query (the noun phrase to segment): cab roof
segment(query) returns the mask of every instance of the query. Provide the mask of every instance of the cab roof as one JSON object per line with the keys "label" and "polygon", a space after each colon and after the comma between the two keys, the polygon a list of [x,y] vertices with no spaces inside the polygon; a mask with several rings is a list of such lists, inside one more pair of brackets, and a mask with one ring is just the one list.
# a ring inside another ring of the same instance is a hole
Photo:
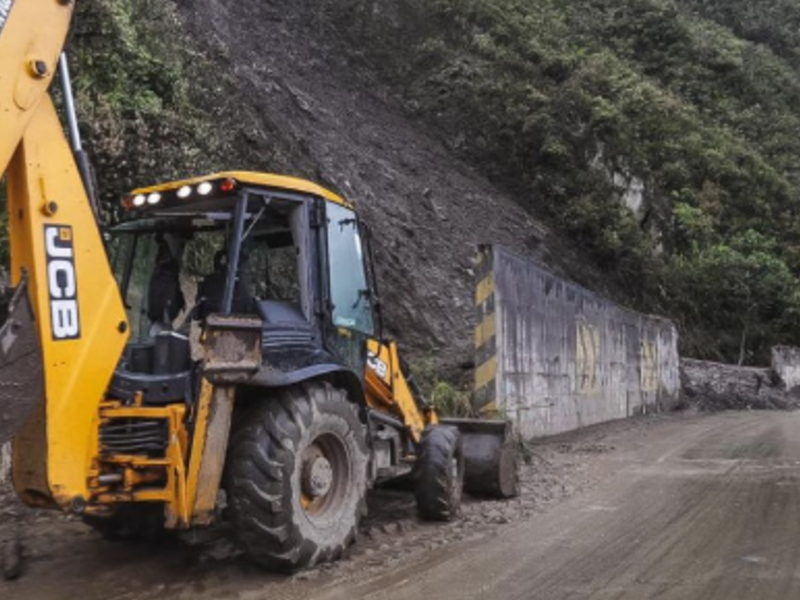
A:
{"label": "cab roof", "polygon": [[179,188],[187,185],[192,186],[207,181],[216,181],[222,179],[232,179],[241,184],[270,188],[275,188],[315,195],[349,208],[353,208],[352,204],[339,195],[319,185],[304,179],[281,175],[246,171],[224,171],[194,178],[169,182],[133,190],[130,195],[143,194],[149,194],[155,192],[162,192]]}

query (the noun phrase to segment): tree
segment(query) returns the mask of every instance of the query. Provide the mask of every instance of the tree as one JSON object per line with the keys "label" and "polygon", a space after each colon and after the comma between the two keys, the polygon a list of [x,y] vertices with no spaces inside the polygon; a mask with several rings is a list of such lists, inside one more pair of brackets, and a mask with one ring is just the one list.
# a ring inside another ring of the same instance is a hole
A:
{"label": "tree", "polygon": [[742,364],[765,357],[771,344],[782,342],[797,342],[800,338],[796,318],[800,313],[800,281],[778,255],[775,241],[753,230],[747,230],[732,237],[729,243],[718,243],[677,258],[673,261],[670,282],[671,293],[677,296],[675,300],[684,305],[684,313],[690,315],[685,325],[691,327],[703,327],[719,333],[717,342],[724,357]]}

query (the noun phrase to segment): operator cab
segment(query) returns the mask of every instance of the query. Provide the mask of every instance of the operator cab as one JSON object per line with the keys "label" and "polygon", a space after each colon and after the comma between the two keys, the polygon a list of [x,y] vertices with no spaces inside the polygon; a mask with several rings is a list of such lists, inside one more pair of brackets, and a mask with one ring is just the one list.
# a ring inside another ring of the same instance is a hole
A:
{"label": "operator cab", "polygon": [[241,316],[260,322],[262,367],[251,375],[259,386],[284,386],[337,364],[362,376],[366,338],[373,334],[373,316],[361,228],[353,210],[342,198],[312,183],[286,177],[234,172],[138,190],[123,200],[123,219],[107,233],[114,270],[128,315],[132,335],[109,392],[118,399],[131,400],[140,392],[146,405],[188,401],[194,398],[203,368],[202,334],[213,315]]}

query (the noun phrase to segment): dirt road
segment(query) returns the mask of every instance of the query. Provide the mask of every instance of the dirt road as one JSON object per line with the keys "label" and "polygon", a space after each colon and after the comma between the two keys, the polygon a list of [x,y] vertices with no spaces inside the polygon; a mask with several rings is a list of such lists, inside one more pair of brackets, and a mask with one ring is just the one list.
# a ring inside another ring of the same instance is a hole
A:
{"label": "dirt road", "polygon": [[[522,599],[752,599],[763,600],[800,597],[800,413],[745,413],[710,416],[684,415],[640,419],[602,426],[533,447],[535,458],[524,474],[524,495],[511,503],[470,502],[461,521],[446,526],[421,524],[413,517],[413,503],[406,492],[385,492],[374,500],[374,510],[364,535],[347,561],[287,578],[265,574],[245,563],[234,551],[223,530],[160,547],[119,545],[106,542],[73,521],[30,512],[26,517],[30,537],[28,574],[16,583],[0,583],[0,599],[41,600],[70,597],[114,599],[211,598],[333,600],[340,598],[405,599],[424,597]],[[9,529],[0,523],[0,539]]]}
{"label": "dirt road", "polygon": [[702,599],[785,599],[800,596],[800,413],[731,413],[692,422],[664,424],[643,438],[623,432],[620,444],[624,449],[604,466],[618,465],[615,473],[592,491],[476,547],[452,547],[421,568],[416,564],[357,586],[332,590],[317,598],[390,598],[397,600],[423,597],[522,599]]}

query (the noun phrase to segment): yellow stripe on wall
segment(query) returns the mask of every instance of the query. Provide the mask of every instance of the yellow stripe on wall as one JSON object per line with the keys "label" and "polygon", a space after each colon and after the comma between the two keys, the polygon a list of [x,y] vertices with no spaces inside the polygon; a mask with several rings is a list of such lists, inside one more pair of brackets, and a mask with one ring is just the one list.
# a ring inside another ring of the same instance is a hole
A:
{"label": "yellow stripe on wall", "polygon": [[474,339],[476,348],[479,348],[492,339],[496,334],[496,318],[495,314],[489,314],[475,329],[475,335]]}
{"label": "yellow stripe on wall", "polygon": [[493,294],[495,289],[494,274],[490,273],[488,276],[478,283],[476,290],[475,305],[478,306],[484,303],[489,296]]}
{"label": "yellow stripe on wall", "polygon": [[480,390],[495,379],[497,371],[497,359],[495,355],[477,368],[475,374],[475,389]]}

